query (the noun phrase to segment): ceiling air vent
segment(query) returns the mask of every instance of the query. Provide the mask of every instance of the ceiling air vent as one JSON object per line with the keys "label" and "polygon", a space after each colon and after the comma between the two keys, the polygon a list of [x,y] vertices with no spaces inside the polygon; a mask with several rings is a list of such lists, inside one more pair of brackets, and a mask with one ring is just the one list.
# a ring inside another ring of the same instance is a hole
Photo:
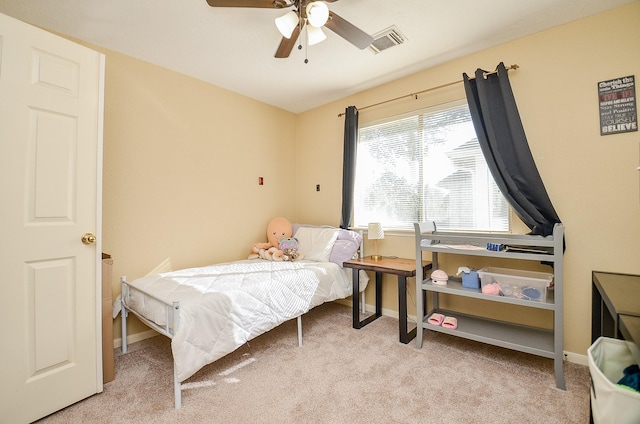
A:
{"label": "ceiling air vent", "polygon": [[369,50],[376,54],[391,47],[399,45],[406,41],[406,37],[400,33],[400,32],[394,25],[373,35],[374,41],[368,46]]}

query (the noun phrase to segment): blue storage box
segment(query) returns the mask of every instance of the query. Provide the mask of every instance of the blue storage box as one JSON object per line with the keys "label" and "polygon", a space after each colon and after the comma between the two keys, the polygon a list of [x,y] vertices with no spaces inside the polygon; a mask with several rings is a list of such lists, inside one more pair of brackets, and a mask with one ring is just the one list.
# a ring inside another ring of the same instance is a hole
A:
{"label": "blue storage box", "polygon": [[469,271],[471,272],[462,272],[462,285],[464,288],[479,289],[480,289],[480,282],[477,271],[473,270]]}

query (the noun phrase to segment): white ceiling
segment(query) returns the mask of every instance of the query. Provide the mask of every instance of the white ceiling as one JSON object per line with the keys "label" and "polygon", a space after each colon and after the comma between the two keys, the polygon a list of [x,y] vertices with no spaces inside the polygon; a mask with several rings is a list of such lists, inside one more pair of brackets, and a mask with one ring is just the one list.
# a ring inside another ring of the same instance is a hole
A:
{"label": "white ceiling", "polygon": [[[329,9],[371,35],[394,24],[407,39],[405,43],[375,55],[367,49],[361,51],[328,29],[325,42],[299,50],[295,47],[288,59],[277,59],[273,57],[281,38],[273,20],[286,12],[281,9],[213,8],[204,0],[0,0],[0,12],[54,32],[68,35],[185,74],[292,112],[298,113],[462,56],[580,18],[638,0],[344,0],[328,3]],[[304,64],[305,54],[310,63]]]}

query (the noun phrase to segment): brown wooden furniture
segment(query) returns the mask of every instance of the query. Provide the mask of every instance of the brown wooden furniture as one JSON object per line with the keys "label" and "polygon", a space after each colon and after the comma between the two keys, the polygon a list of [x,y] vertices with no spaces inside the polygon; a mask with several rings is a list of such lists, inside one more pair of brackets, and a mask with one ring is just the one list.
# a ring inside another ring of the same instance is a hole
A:
{"label": "brown wooden furniture", "polygon": [[112,272],[113,260],[109,254],[102,253],[102,345],[103,371],[103,383],[107,383],[114,380],[115,376],[114,353],[113,328],[113,322],[112,313],[113,309],[112,300]]}
{"label": "brown wooden furniture", "polygon": [[[410,259],[390,257],[383,257],[382,259],[376,260],[370,256],[363,258],[344,262],[343,267],[353,269],[353,293],[352,297],[353,307],[353,328],[358,329],[362,328],[382,315],[382,274],[388,274],[397,275],[398,281],[399,342],[406,344],[416,336],[416,328],[408,332],[407,308],[406,277],[415,277],[416,273],[416,263],[415,259]],[[375,313],[361,320],[360,320],[359,279],[359,270],[375,272],[376,308]],[[423,270],[425,272],[431,268],[431,263],[423,260]]]}
{"label": "brown wooden furniture", "polygon": [[593,271],[592,276],[592,343],[600,336],[626,339],[640,346],[640,275]]}

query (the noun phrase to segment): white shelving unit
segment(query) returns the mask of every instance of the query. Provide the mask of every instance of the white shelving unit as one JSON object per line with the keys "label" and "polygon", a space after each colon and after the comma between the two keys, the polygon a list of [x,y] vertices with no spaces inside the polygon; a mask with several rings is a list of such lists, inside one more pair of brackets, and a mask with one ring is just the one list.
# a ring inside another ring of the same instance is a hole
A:
{"label": "white shelving unit", "polygon": [[[422,263],[422,252],[431,252],[432,269],[438,269],[438,256],[444,254],[451,254],[497,258],[506,258],[553,263],[554,289],[548,291],[547,298],[542,301],[534,301],[503,296],[495,296],[483,294],[480,289],[463,288],[461,282],[450,278],[446,286],[436,285],[423,275],[421,266],[416,266],[417,321],[416,347],[421,349],[423,342],[423,330],[427,329],[553,359],[557,388],[565,390],[563,368],[563,251],[564,229],[563,224],[555,224],[552,236],[510,235],[482,233],[464,233],[436,231],[434,223],[430,222],[415,223],[416,253],[416,264]],[[503,303],[553,311],[554,325],[552,330],[533,327],[449,311],[439,307],[439,297],[441,293],[445,294],[492,301],[498,305]],[[456,316],[458,323],[456,330],[430,324],[426,321],[430,315],[437,312],[442,314]],[[510,251],[494,251],[485,249],[487,243],[522,246],[534,250],[542,250],[549,253],[530,253]],[[426,312],[424,303],[430,296],[432,300],[432,309]],[[474,249],[469,246],[477,246],[483,249]]]}

